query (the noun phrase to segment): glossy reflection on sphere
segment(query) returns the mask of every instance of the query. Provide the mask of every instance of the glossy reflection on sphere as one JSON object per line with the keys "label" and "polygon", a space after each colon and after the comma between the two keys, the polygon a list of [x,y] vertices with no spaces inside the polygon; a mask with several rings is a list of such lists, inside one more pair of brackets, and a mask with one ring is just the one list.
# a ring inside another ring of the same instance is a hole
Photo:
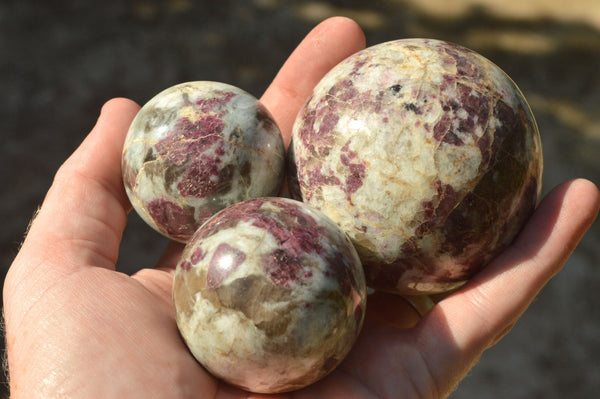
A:
{"label": "glossy reflection on sphere", "polygon": [[541,190],[542,152],[538,129],[528,104],[514,82],[494,64],[477,53],[452,43],[427,39],[406,39],[379,44],[357,53],[336,66],[322,79],[297,117],[293,130],[293,164],[297,175],[289,181],[298,183],[290,191],[334,220],[352,239],[364,265],[368,285],[381,290],[404,294],[435,293],[457,288],[479,270],[511,242],[535,208]]}
{"label": "glossy reflection on sphere", "polygon": [[315,209],[297,201],[281,198],[262,198],[241,202],[218,213],[201,227],[187,244],[175,273],[173,291],[178,327],[189,348],[198,361],[214,375],[232,384],[252,392],[269,393],[291,391],[313,383],[331,372],[344,358],[356,340],[363,322],[366,302],[366,289],[364,276],[358,255],[347,236],[332,222]]}
{"label": "glossy reflection on sphere", "polygon": [[183,83],[164,90],[143,106],[132,123],[126,137],[122,158],[122,169],[125,188],[134,208],[147,223],[159,232],[174,240],[186,242],[202,223],[219,210],[244,199],[279,195],[284,178],[285,150],[280,132],[271,115],[255,97],[236,87],[222,83],[202,81]]}

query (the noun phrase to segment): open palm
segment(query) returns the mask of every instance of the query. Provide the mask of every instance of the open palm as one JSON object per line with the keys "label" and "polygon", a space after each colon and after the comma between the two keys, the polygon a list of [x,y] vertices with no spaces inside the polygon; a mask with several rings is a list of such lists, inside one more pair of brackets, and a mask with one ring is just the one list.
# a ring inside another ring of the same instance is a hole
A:
{"label": "open palm", "polygon": [[[115,271],[118,251],[130,206],[121,181],[120,156],[126,130],[140,107],[126,99],[109,100],[90,135],[58,171],[53,184],[7,276],[4,289],[5,315],[12,398],[58,397],[259,398],[212,378],[193,358],[180,337],[175,323],[171,292],[172,276],[182,244],[172,243],[154,269],[143,269],[131,277]],[[600,198],[597,188],[586,180],[566,181],[547,196],[515,243],[462,289],[440,301],[423,319],[402,298],[379,293],[369,296],[365,326],[353,350],[339,368],[320,382],[297,392],[280,395],[291,398],[431,398],[447,396],[483,352],[506,333],[544,285],[560,269],[598,213]],[[364,34],[354,22],[344,18],[332,18],[317,26],[295,50],[261,100],[275,117],[288,143],[294,117],[318,80],[335,64],[365,46]]]}

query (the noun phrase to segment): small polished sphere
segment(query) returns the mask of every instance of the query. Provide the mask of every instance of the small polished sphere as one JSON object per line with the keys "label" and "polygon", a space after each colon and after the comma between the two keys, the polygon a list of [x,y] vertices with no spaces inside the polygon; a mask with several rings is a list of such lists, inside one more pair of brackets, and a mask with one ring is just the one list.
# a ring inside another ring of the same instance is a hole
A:
{"label": "small polished sphere", "polygon": [[343,359],[354,344],[363,323],[366,301],[366,288],[363,271],[357,253],[346,235],[332,222],[316,210],[300,202],[283,198],[262,198],[241,202],[218,213],[201,227],[187,244],[175,272],[173,292],[178,327],[192,354],[213,375],[248,391],[262,393],[284,392],[298,389],[313,383],[331,372]]}
{"label": "small polished sphere", "polygon": [[298,115],[293,130],[293,168],[297,174],[290,179],[292,194],[326,214],[347,233],[357,248],[364,266],[368,285],[376,289],[401,294],[437,293],[457,288],[485,266],[513,240],[535,208],[541,191],[542,151],[538,128],[524,96],[511,79],[493,63],[473,51],[449,42],[427,39],[404,39],[375,45],[353,55],[333,68],[319,83]]}
{"label": "small polished sphere", "polygon": [[122,156],[122,172],[126,191],[135,210],[149,225],[162,234],[177,241],[186,242],[200,225],[218,211],[237,202],[252,198],[279,195],[285,174],[285,150],[281,134],[272,116],[256,98],[240,89],[223,83],[200,81],[179,84],[161,92],[144,105],[132,123],[125,140]]}

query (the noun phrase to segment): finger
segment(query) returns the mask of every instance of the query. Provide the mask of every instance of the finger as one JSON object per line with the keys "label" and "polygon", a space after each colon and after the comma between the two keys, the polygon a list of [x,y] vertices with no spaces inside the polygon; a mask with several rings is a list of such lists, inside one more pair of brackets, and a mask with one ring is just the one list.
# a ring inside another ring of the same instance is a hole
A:
{"label": "finger", "polygon": [[179,261],[181,254],[186,244],[171,240],[156,265],[157,269],[165,270],[169,270],[174,269]]}
{"label": "finger", "polygon": [[365,331],[373,327],[384,327],[398,330],[401,329],[407,329],[415,326],[420,319],[420,315],[416,308],[404,297],[397,295],[384,293],[376,291],[368,296],[367,300],[368,304],[368,310],[365,316]]}
{"label": "finger", "polygon": [[[139,108],[134,102],[124,99],[114,99],[105,104],[95,126],[79,147],[59,169],[37,216],[32,225],[21,252],[30,257],[43,256],[38,261],[47,264],[51,259],[62,268],[69,268],[80,265],[92,265],[114,268],[117,259],[119,245],[130,205],[123,187],[121,173],[121,155],[124,139],[129,126]],[[38,262],[28,262],[31,267]]]}
{"label": "finger", "polygon": [[260,100],[272,113],[283,135],[286,147],[289,143],[293,123],[297,113],[319,80],[334,66],[347,57],[365,47],[365,37],[360,27],[353,21],[344,17],[334,17],[324,21],[311,31],[290,56]]}
{"label": "finger", "polygon": [[558,186],[547,196],[513,244],[501,255],[460,290],[443,300],[428,313],[416,330],[418,341],[435,380],[439,382],[442,391],[449,389],[462,377],[479,357],[483,351],[509,330],[543,287],[562,267],[596,217],[600,206],[600,193],[594,184],[585,180],[574,180]]}

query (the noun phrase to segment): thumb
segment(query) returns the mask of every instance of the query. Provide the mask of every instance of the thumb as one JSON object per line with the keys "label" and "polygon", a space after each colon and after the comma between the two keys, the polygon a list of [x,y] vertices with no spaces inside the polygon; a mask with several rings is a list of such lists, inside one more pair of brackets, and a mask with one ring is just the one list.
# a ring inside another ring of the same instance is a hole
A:
{"label": "thumb", "polygon": [[[124,99],[115,99],[106,103],[95,126],[79,147],[59,169],[41,207],[32,223],[26,238],[6,277],[4,295],[11,296],[21,289],[25,293],[40,292],[59,278],[83,266],[115,267],[122,233],[130,206],[122,184],[120,161],[123,143],[129,125],[139,109],[134,102]],[[25,298],[32,295],[15,296]]]}

